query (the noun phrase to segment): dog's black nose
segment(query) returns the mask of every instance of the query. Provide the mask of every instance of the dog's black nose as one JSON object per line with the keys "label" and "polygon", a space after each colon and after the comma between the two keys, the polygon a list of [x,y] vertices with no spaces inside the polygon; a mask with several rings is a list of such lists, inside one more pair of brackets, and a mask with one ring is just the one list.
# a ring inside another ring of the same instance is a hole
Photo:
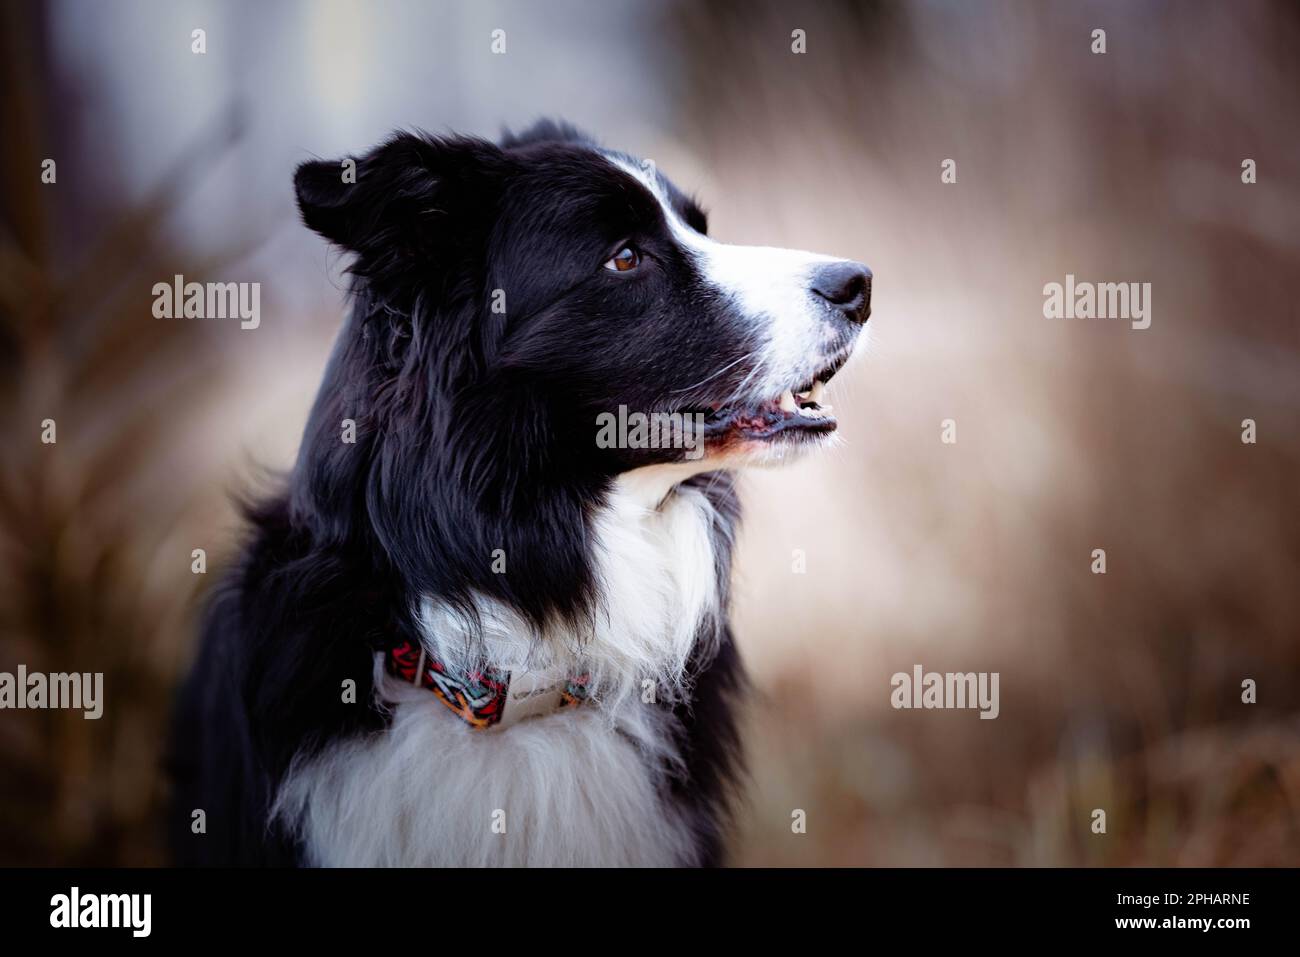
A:
{"label": "dog's black nose", "polygon": [[861,263],[850,261],[839,261],[819,266],[812,276],[811,291],[842,312],[852,321],[865,322],[870,314],[870,300],[872,273],[868,267]]}

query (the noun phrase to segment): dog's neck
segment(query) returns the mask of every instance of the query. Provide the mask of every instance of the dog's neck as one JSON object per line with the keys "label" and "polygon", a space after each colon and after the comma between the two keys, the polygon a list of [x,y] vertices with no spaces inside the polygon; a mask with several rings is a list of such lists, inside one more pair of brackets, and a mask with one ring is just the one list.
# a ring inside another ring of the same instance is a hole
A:
{"label": "dog's neck", "polygon": [[695,475],[710,470],[710,466],[695,462],[684,461],[643,467],[622,474],[615,480],[613,495],[632,505],[651,511],[658,511],[683,482]]}
{"label": "dog's neck", "polygon": [[428,598],[420,608],[421,640],[429,654],[451,670],[486,666],[514,674],[590,674],[593,696],[608,700],[651,692],[659,699],[684,693],[687,663],[698,642],[714,642],[722,614],[718,590],[717,519],[713,505],[701,489],[679,483],[701,469],[682,466],[654,466],[627,473],[616,480],[588,522],[596,596],[588,615],[580,622],[552,621],[538,632],[516,610],[485,596],[476,597],[477,626],[444,603]]}

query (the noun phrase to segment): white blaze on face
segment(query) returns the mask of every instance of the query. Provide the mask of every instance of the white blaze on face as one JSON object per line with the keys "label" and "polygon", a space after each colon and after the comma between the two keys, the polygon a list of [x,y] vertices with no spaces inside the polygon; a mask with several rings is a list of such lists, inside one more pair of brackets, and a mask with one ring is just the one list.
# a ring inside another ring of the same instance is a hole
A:
{"label": "white blaze on face", "polygon": [[651,191],[661,206],[674,237],[694,257],[703,276],[761,328],[762,351],[755,358],[756,372],[747,382],[746,393],[772,398],[808,379],[831,357],[830,349],[840,337],[832,308],[811,291],[816,266],[842,261],[834,257],[797,250],[720,243],[691,229],[676,212],[657,179],[648,171],[618,155],[606,154],[608,159]]}

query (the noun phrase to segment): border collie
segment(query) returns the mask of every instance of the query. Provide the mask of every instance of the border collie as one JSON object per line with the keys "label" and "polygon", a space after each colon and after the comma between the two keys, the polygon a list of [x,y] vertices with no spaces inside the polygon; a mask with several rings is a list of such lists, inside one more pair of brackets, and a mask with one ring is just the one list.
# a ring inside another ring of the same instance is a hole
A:
{"label": "border collie", "polygon": [[[701,865],[719,863],[741,772],[738,709],[746,686],[728,623],[730,559],[738,512],[731,468],[780,461],[827,442],[837,426],[822,389],[848,358],[869,315],[871,272],[862,264],[798,251],[721,244],[708,237],[705,212],[647,162],[598,146],[569,126],[547,121],[501,142],[401,133],[353,162],[305,162],[294,178],[303,223],[351,255],[351,313],[338,338],[284,493],[249,508],[251,537],[207,609],[199,658],[179,702],[171,756],[176,782],[173,840],[180,862],[321,865]],[[671,441],[595,442],[598,420],[620,408],[667,418]]]}

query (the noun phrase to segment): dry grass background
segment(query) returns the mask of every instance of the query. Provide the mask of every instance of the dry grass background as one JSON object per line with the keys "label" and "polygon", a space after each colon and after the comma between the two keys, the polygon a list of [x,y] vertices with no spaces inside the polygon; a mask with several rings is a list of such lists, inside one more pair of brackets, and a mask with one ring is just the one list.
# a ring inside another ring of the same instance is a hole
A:
{"label": "dry grass background", "polygon": [[[861,258],[876,270],[872,346],[835,398],[846,443],[836,456],[751,479],[738,627],[767,699],[755,717],[757,796],[736,851],[741,863],[928,864],[1293,864],[1300,861],[1300,489],[1300,334],[1294,291],[1300,257],[1300,25],[1293,11],[1257,5],[997,5],[830,7],[798,16],[815,56],[775,58],[764,48],[792,22],[779,8],[739,4],[684,16],[683,33],[702,47],[681,83],[694,92],[688,138],[716,206],[715,230],[731,238],[765,236]],[[1000,671],[1003,713],[993,722],[968,713],[892,711],[888,678],[918,663],[937,671]],[[1044,320],[1041,288],[1071,272],[1081,279],[1152,282],[1153,327]],[[1249,155],[1270,171],[1255,187],[1240,184],[1240,161]],[[1238,440],[1242,418],[1254,417],[1269,436],[1253,447]],[[1109,835],[1090,834],[1088,811],[1108,809]],[[1259,680],[1261,704],[1240,704],[1242,678]],[[1108,27],[1108,54],[1089,53],[1092,27]],[[1089,573],[1091,548],[1107,548],[1108,575]],[[790,834],[791,808],[809,811],[808,835]],[[958,160],[958,184],[940,184],[940,160]],[[957,445],[939,443],[940,420],[957,420]],[[791,549],[807,550],[808,575],[791,575]]]}
{"label": "dry grass background", "polygon": [[[663,6],[656,33],[673,119],[626,142],[704,198],[720,239],[812,248],[866,260],[876,272],[871,346],[837,386],[844,444],[825,458],[746,477],[748,520],[739,558],[737,629],[760,691],[751,726],[754,786],[732,853],[736,864],[1297,864],[1300,856],[1300,333],[1294,291],[1300,259],[1300,15],[1287,4],[825,4],[729,3]],[[0,714],[0,862],[145,864],[160,860],[158,749],[172,684],[191,653],[193,615],[205,581],[189,573],[190,548],[205,544],[215,573],[237,534],[228,492],[289,461],[338,316],[264,324],[254,336],[151,319],[148,289],[160,277],[217,273],[260,237],[235,234],[221,257],[203,260],[159,226],[169,203],[198,184],[240,127],[216,121],[142,204],[85,212],[42,190],[33,177],[68,90],[26,82],[51,70],[21,39],[42,29],[36,5],[7,8],[3,119],[5,231],[0,240],[0,389],[6,444],[0,476],[0,668],[105,670],[110,706],[98,723],[60,712]],[[1084,279],[1153,283],[1153,327],[1043,319],[1041,286],[1070,272]],[[918,663],[933,671],[1000,671],[1002,716],[891,710],[888,678]],[[58,419],[59,445],[40,446],[38,422]],[[1108,809],[1108,835],[1088,832],[1091,808]],[[1108,575],[1088,573],[1092,548],[1108,549]],[[1088,33],[1107,27],[1109,53],[1091,55]],[[1240,184],[1240,160],[1258,160],[1260,183]],[[808,30],[808,55],[788,52],[792,28]],[[1241,445],[1240,420],[1258,420],[1259,444]],[[1259,704],[1239,703],[1244,677],[1259,681]],[[957,159],[958,184],[940,185],[939,163]],[[939,443],[941,419],[958,421],[958,444]],[[791,809],[808,811],[808,834],[790,834]],[[792,549],[806,551],[808,574],[791,574]],[[340,302],[320,274],[327,313]]]}

